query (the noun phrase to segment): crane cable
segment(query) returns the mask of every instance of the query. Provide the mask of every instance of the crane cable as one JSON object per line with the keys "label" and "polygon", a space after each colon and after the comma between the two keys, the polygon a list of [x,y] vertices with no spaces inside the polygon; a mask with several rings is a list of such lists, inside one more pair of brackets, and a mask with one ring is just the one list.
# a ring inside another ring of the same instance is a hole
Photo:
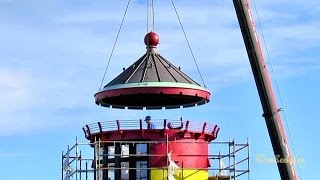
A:
{"label": "crane cable", "polygon": [[103,83],[108,69],[109,65],[113,55],[114,50],[118,40],[119,36],[120,33],[125,19],[130,3],[131,0],[128,0],[128,1],[123,17],[118,31],[117,34],[115,41],[113,45],[113,47],[110,54],[107,65],[105,69],[103,77],[100,85],[99,90],[101,90],[102,86]]}
{"label": "crane cable", "polygon": [[185,31],[181,21],[175,5],[173,0],[171,0],[171,2],[175,11],[177,17],[181,28],[182,30],[187,43],[191,54],[194,62],[196,66],[197,70],[199,74],[204,87],[205,89],[206,87],[206,86],[204,82],[204,80],[201,73],[196,60],[190,44]]}
{"label": "crane cable", "polygon": [[[267,58],[269,62],[271,69],[272,74],[274,78],[274,82],[276,87],[277,93],[278,93],[281,106],[282,108],[283,106],[284,108],[283,103],[280,92],[276,78],[272,64],[271,59],[269,55],[269,51],[268,50],[267,45],[262,28],[262,27],[259,16],[258,12],[256,7],[255,0],[253,0],[254,7],[256,12],[258,21],[259,27],[260,28],[263,41],[264,44],[266,49]],[[294,155],[296,155],[296,153],[293,142],[290,130],[289,125],[285,111],[285,110],[283,107],[283,111],[284,117],[288,131],[289,136],[293,151]],[[299,164],[297,161],[297,166],[299,174],[300,179],[302,179],[302,177]]]}
{"label": "crane cable", "polygon": [[149,31],[149,0],[147,0],[147,12],[146,10],[147,14],[146,15],[147,19],[147,23],[146,21],[147,27],[146,26],[147,30],[146,28],[147,32],[146,33],[150,32]]}
{"label": "crane cable", "polygon": [[[149,0],[147,0],[147,33],[149,33],[149,16],[151,16],[152,20],[151,18],[152,24],[151,23],[152,27],[150,28],[152,32],[153,31],[154,33],[155,29],[155,20],[154,5],[154,0]],[[149,7],[149,3],[150,5],[150,10]],[[150,1],[152,2],[150,3],[149,1]]]}

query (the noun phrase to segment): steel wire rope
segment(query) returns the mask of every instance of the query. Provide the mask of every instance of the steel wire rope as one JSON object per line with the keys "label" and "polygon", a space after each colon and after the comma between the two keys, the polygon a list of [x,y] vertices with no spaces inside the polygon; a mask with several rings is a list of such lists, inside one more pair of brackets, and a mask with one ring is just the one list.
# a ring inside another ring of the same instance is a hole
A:
{"label": "steel wire rope", "polygon": [[147,32],[146,33],[150,32],[149,31],[149,0],[147,0],[147,12],[146,10],[147,14],[146,18],[147,16]]}
{"label": "steel wire rope", "polygon": [[[255,0],[253,0],[253,2],[254,6],[258,21],[259,27],[260,28],[263,41],[263,43],[265,46],[266,50],[267,58],[269,62],[272,74],[274,78],[274,81],[279,98],[281,106],[282,107],[284,107],[282,99],[281,95],[276,78],[275,73],[273,68],[271,59],[269,53],[269,52],[265,38],[262,27],[258,12],[256,7]],[[285,111],[285,109],[284,108],[282,109],[284,116],[284,117],[288,131],[288,132],[294,155],[296,155],[296,153],[290,130],[289,125]],[[300,169],[299,162],[297,162],[297,167],[300,179],[302,179],[302,177]],[[291,156],[290,158],[292,158]]]}
{"label": "steel wire rope", "polygon": [[125,19],[130,3],[131,0],[128,0],[128,1],[123,17],[118,31],[117,34],[115,41],[113,45],[113,47],[111,51],[107,65],[105,69],[104,73],[100,86],[99,90],[101,90],[102,85],[104,81],[108,68],[113,55],[114,50],[118,40],[119,36],[120,33]]}
{"label": "steel wire rope", "polygon": [[[151,31],[153,31],[154,33],[155,25],[155,20],[154,5],[154,0],[149,0],[147,0],[147,33],[149,32],[149,16],[151,16],[151,20],[150,21],[152,21],[150,26],[152,27],[150,27]],[[150,10],[149,7],[149,3],[150,5]],[[150,3],[149,1],[150,1],[152,2]]]}
{"label": "steel wire rope", "polygon": [[198,72],[199,74],[204,87],[206,88],[206,86],[204,82],[204,80],[201,73],[196,60],[190,44],[185,31],[181,21],[175,5],[173,0],[171,0],[171,2],[175,11],[177,17],[181,28],[182,30],[187,43],[191,54],[195,64]]}
{"label": "steel wire rope", "polygon": [[155,19],[154,6],[154,0],[151,0],[151,8],[152,22],[152,31],[155,31]]}

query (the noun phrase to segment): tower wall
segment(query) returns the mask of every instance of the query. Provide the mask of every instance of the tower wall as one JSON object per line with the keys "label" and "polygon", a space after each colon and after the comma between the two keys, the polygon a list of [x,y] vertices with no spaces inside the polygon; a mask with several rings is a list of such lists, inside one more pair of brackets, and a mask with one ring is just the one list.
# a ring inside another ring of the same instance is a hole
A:
{"label": "tower wall", "polygon": [[208,177],[208,172],[207,170],[209,162],[208,157],[208,143],[203,139],[196,139],[189,137],[180,138],[178,137],[171,138],[168,143],[164,143],[152,144],[150,148],[150,154],[155,155],[150,158],[151,162],[151,168],[156,168],[151,170],[151,180],[162,180],[168,176],[168,172],[163,168],[167,168],[169,164],[167,157],[167,153],[171,151],[171,159],[181,168],[175,174],[176,179],[190,179],[188,180],[207,179]]}
{"label": "tower wall", "polygon": [[[83,129],[87,138],[92,142],[98,140],[104,143],[104,150],[105,158],[101,162],[102,168],[107,168],[104,172],[104,180],[111,176],[118,180],[122,179],[123,173],[127,168],[129,179],[136,179],[143,175],[142,179],[155,180],[172,180],[168,177],[174,174],[175,179],[199,180],[204,180],[208,179],[209,156],[208,155],[208,143],[216,138],[219,130],[218,126],[205,123],[201,124],[191,123],[187,120],[183,129],[166,129],[166,120],[157,123],[157,127],[163,125],[164,129],[144,129],[140,119],[140,129],[122,129],[120,121],[117,121],[117,130],[111,130],[105,131],[103,127],[105,127],[103,123],[98,123],[98,129],[94,124],[85,126]],[[107,148],[114,148],[114,153],[110,155]],[[174,170],[171,165],[173,164],[179,166]],[[201,131],[192,129],[203,129]],[[126,148],[127,153],[123,153]],[[171,154],[169,159],[168,154]]]}

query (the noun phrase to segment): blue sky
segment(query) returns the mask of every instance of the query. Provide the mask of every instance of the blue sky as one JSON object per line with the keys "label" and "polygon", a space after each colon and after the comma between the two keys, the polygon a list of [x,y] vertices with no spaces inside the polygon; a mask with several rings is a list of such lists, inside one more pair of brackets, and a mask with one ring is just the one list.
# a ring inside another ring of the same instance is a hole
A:
{"label": "blue sky", "polygon": [[[126,0],[86,1],[0,0],[0,159],[0,169],[1,179],[14,180],[54,180],[60,178],[61,152],[78,137],[80,141],[85,142],[81,128],[85,124],[100,121],[118,119],[139,119],[149,114],[155,118],[177,119],[181,116],[192,121],[205,121],[218,124],[221,129],[218,140],[224,141],[234,137],[237,142],[245,142],[248,136],[251,143],[251,179],[280,179],[276,164],[257,163],[255,156],[260,153],[272,158],[273,152],[262,114],[262,110],[234,9],[232,1],[188,0],[175,2],[180,16],[206,84],[213,96],[209,104],[193,108],[159,111],[146,111],[106,109],[95,105],[93,95],[98,90],[102,77],[126,4]],[[313,179],[319,169],[318,143],[319,127],[318,116],[319,106],[320,37],[318,31],[320,27],[320,1],[307,1],[272,0],[268,1],[255,0],[268,49],[283,103],[281,106],[277,95],[278,105],[284,108],[289,125],[297,156],[305,161],[300,167],[302,179]],[[155,1],[155,30],[160,36],[159,52],[165,57],[197,81],[201,82],[171,4],[169,1]],[[146,2],[141,0],[133,0],[130,7],[106,77],[105,84],[111,80],[122,71],[122,67],[126,67],[143,55],[146,49],[142,39],[146,33]],[[267,60],[266,46],[262,45]],[[256,23],[258,25],[257,17],[253,9]],[[258,28],[261,42],[261,32]]]}

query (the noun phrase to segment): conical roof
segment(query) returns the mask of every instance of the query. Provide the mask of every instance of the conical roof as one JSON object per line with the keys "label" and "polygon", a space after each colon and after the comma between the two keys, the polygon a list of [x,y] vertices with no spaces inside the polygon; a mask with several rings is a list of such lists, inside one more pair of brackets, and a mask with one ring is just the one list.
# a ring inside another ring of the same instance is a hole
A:
{"label": "conical roof", "polygon": [[95,95],[97,104],[107,107],[120,108],[140,109],[145,108],[150,109],[171,108],[187,107],[204,104],[209,101],[210,93],[196,82],[163,57],[156,51],[156,46],[158,43],[159,38],[155,33],[151,32],[146,35],[145,40],[147,47],[147,52],[140,58],[109,83],[100,91]]}
{"label": "conical roof", "polygon": [[148,52],[145,54],[130,66],[126,69],[118,76],[110,82],[104,87],[120,84],[136,83],[149,82],[163,82],[184,83],[191,84],[201,86],[181,71],[181,69],[176,67],[158,53],[154,52]]}

